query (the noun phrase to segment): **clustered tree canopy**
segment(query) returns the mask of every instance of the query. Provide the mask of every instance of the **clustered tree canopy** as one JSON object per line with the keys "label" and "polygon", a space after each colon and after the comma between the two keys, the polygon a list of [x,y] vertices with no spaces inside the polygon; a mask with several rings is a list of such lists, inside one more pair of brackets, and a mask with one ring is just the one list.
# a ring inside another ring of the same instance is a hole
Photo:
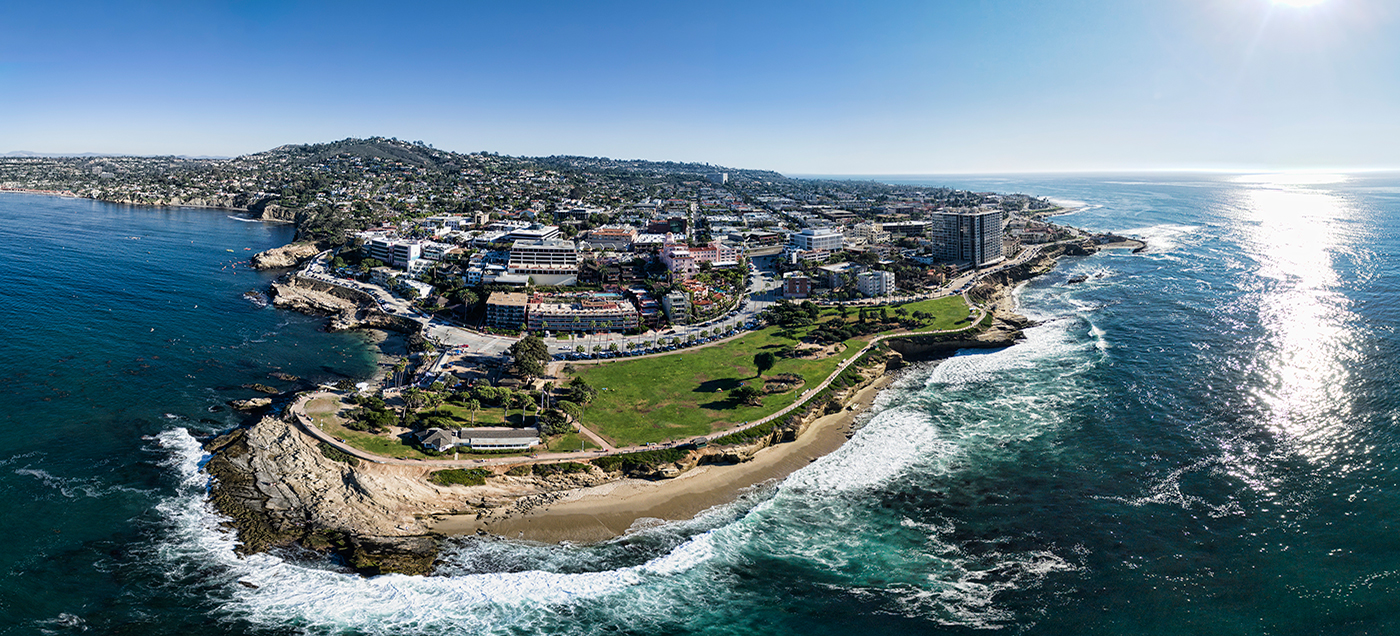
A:
{"label": "clustered tree canopy", "polygon": [[550,358],[547,347],[540,337],[533,335],[527,335],[511,346],[509,350],[514,359],[514,367],[517,374],[526,378],[535,378],[543,375],[545,364]]}
{"label": "clustered tree canopy", "polygon": [[816,321],[820,314],[820,310],[815,303],[809,300],[797,305],[783,298],[770,307],[765,313],[765,318],[772,323],[788,328],[800,327],[809,325]]}
{"label": "clustered tree canopy", "polygon": [[741,402],[749,406],[761,406],[764,393],[761,389],[747,384],[743,384],[731,390],[729,394],[732,399],[737,402]]}

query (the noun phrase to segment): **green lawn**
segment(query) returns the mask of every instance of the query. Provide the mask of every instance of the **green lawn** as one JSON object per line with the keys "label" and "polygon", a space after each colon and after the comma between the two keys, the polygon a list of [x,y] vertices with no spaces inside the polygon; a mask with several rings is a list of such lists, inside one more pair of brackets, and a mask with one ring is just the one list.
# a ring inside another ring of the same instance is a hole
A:
{"label": "green lawn", "polygon": [[[508,426],[519,427],[521,416],[519,408],[511,408],[508,419],[504,418],[502,408],[498,406],[484,406],[477,409],[475,415],[475,426]],[[472,410],[445,401],[438,409],[450,412],[455,420],[459,421],[461,427],[472,427]],[[533,416],[526,420],[533,425]]]}
{"label": "green lawn", "polygon": [[[341,405],[337,402],[322,398],[311,401],[306,408],[308,415],[319,428],[332,436],[340,439],[350,446],[368,452],[389,457],[408,459],[450,459],[454,456],[450,453],[440,455],[424,453],[401,439],[387,434],[377,434],[351,430],[343,427],[336,412]],[[501,408],[477,410],[477,425],[501,425]],[[463,450],[459,455],[462,459],[508,455],[523,455],[528,453],[523,451],[516,453],[473,453]],[[470,410],[460,409],[464,427],[470,422]],[[517,422],[520,417],[518,410],[512,409],[511,422]]]}
{"label": "green lawn", "polygon": [[795,373],[806,379],[805,388],[766,396],[761,407],[749,407],[729,401],[727,391],[744,382],[755,381],[752,361],[755,353],[765,350],[774,351],[794,341],[777,336],[778,328],[770,327],[717,346],[683,350],[661,357],[611,361],[595,365],[578,365],[577,374],[599,390],[598,398],[587,407],[583,419],[583,423],[618,445],[658,442],[706,435],[731,425],[760,418],[793,403],[806,388],[814,387],[832,373],[840,362],[860,350],[866,343],[858,339],[847,341],[845,351],[820,360],[782,359],[764,374]]}
{"label": "green lawn", "polygon": [[923,311],[935,317],[932,323],[919,327],[913,331],[925,331],[946,330],[968,326],[969,307],[961,296],[956,295],[910,303],[902,306],[907,312]]}
{"label": "green lawn", "polygon": [[[914,330],[919,331],[945,330],[966,327],[969,308],[961,296],[955,295],[905,304],[900,306],[911,314],[918,310],[929,314],[934,317],[930,322]],[[847,308],[846,322],[857,321],[860,310],[878,313],[883,307],[892,321],[897,318],[894,304],[870,307],[853,307]],[[818,321],[822,322],[839,317],[839,308],[822,308]]]}
{"label": "green lawn", "polygon": [[[796,342],[779,336],[780,328],[770,327],[718,346],[678,351],[663,357],[610,361],[595,365],[577,365],[577,374],[600,390],[597,400],[586,408],[583,422],[619,446],[666,441],[706,435],[734,424],[761,418],[795,402],[802,392],[821,383],[841,362],[861,349],[870,338],[848,339],[845,352],[820,360],[782,359],[764,375],[795,372],[807,381],[802,389],[766,396],[762,407],[748,407],[728,401],[726,392],[743,382],[754,381],[753,355],[762,350],[773,351]],[[915,331],[947,330],[967,326],[968,306],[959,295],[906,304],[902,307],[908,312],[921,311],[931,314],[934,319]],[[824,309],[819,321],[840,320],[837,308]],[[858,308],[849,308],[846,321],[857,321]],[[795,335],[802,337],[809,329],[795,329]],[[893,319],[894,307],[886,307]]]}
{"label": "green lawn", "polygon": [[550,452],[565,452],[594,449],[600,448],[596,444],[575,432],[570,432],[556,439],[550,443],[549,448]]}

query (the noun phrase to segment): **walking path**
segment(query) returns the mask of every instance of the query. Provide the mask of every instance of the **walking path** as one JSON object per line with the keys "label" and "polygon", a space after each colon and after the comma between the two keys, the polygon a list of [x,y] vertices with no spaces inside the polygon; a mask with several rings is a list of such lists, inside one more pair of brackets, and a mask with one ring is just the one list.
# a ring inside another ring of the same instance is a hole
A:
{"label": "walking path", "polygon": [[[305,405],[313,399],[324,398],[340,399],[340,394],[322,390],[299,396],[288,408],[301,429],[317,439],[360,459],[382,464],[407,465],[437,468],[472,467],[511,464],[527,461],[538,463],[578,460],[671,447],[686,443],[678,440],[665,445],[614,447],[592,430],[580,425],[580,431],[592,441],[600,446],[603,450],[557,453],[541,453],[462,460],[432,460],[391,458],[367,452],[349,445],[318,428],[305,412]],[[904,332],[876,335],[857,353],[842,361],[830,375],[817,386],[804,392],[794,403],[760,419],[733,426],[710,435],[716,438],[744,431],[782,417],[807,404],[812,398],[826,388],[852,364],[886,339],[915,335],[962,332],[974,329],[991,312],[988,308],[977,304],[968,298],[965,289],[961,294],[968,305],[978,309],[978,316],[969,326],[955,329],[921,332]],[[1024,262],[1039,254],[1045,244],[1028,248],[1015,258],[991,269],[971,273],[972,277],[960,286],[965,288],[980,278]],[[951,282],[945,289],[950,293],[953,286]],[[720,345],[722,340],[703,346]],[[602,361],[576,361],[575,364]]]}

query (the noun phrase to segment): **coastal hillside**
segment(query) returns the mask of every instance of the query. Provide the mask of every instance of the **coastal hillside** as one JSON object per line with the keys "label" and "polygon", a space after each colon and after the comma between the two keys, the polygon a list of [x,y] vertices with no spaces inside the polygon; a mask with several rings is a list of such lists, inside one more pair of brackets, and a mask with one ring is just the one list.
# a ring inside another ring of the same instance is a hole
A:
{"label": "coastal hillside", "polygon": [[709,187],[724,198],[754,209],[790,210],[808,206],[845,209],[867,217],[885,210],[882,202],[912,199],[933,205],[960,207],[993,202],[1018,208],[1046,206],[1043,201],[1020,195],[993,195],[926,186],[898,186],[874,182],[794,179],[772,171],[727,167],[695,162],[625,160],[571,156],[514,157],[488,152],[461,153],[438,149],[423,142],[375,137],[286,146],[229,159],[115,156],[46,157],[42,156],[0,157],[0,189],[42,191],[130,205],[206,207],[245,212],[262,219],[295,223],[298,240],[330,245],[343,243],[352,232],[380,223],[439,214],[481,212],[557,222],[559,212],[583,210],[591,223],[608,221],[610,215],[640,202],[680,199],[698,205],[697,186]]}

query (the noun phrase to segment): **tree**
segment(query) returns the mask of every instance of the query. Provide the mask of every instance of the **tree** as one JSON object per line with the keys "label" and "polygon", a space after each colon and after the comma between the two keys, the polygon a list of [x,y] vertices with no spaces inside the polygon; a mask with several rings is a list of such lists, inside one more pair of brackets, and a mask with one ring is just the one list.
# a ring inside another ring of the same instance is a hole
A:
{"label": "tree", "polygon": [[481,404],[477,399],[468,399],[462,403],[463,407],[469,409],[471,418],[471,423],[474,428],[475,424],[475,415]]}
{"label": "tree", "polygon": [[751,406],[762,406],[763,391],[747,384],[743,384],[731,390],[729,396],[735,401]]}
{"label": "tree", "polygon": [[544,365],[550,358],[547,345],[537,335],[527,335],[511,346],[509,350],[514,358],[515,371],[520,375],[527,378],[541,377],[544,373]]}
{"label": "tree", "polygon": [[567,420],[564,413],[560,410],[551,408],[545,410],[538,416],[537,420],[542,433],[549,435],[561,435],[570,432],[572,429]]}
{"label": "tree", "polygon": [[586,405],[592,402],[596,398],[598,391],[590,385],[581,377],[576,377],[569,383],[569,398],[571,401],[581,405]]}
{"label": "tree", "polygon": [[583,414],[583,407],[578,403],[566,400],[561,400],[556,403],[556,407],[561,411],[576,421],[580,421]]}
{"label": "tree", "polygon": [[762,351],[755,355],[753,361],[757,370],[756,377],[761,377],[764,372],[772,368],[777,363],[777,357],[772,351]]}
{"label": "tree", "polygon": [[543,376],[545,372],[545,368],[542,362],[534,359],[525,358],[527,359],[517,359],[514,368],[517,374],[526,378],[535,378]]}
{"label": "tree", "polygon": [[407,407],[410,411],[415,409],[422,405],[426,402],[426,395],[424,391],[416,387],[412,387],[403,391],[401,395]]}

